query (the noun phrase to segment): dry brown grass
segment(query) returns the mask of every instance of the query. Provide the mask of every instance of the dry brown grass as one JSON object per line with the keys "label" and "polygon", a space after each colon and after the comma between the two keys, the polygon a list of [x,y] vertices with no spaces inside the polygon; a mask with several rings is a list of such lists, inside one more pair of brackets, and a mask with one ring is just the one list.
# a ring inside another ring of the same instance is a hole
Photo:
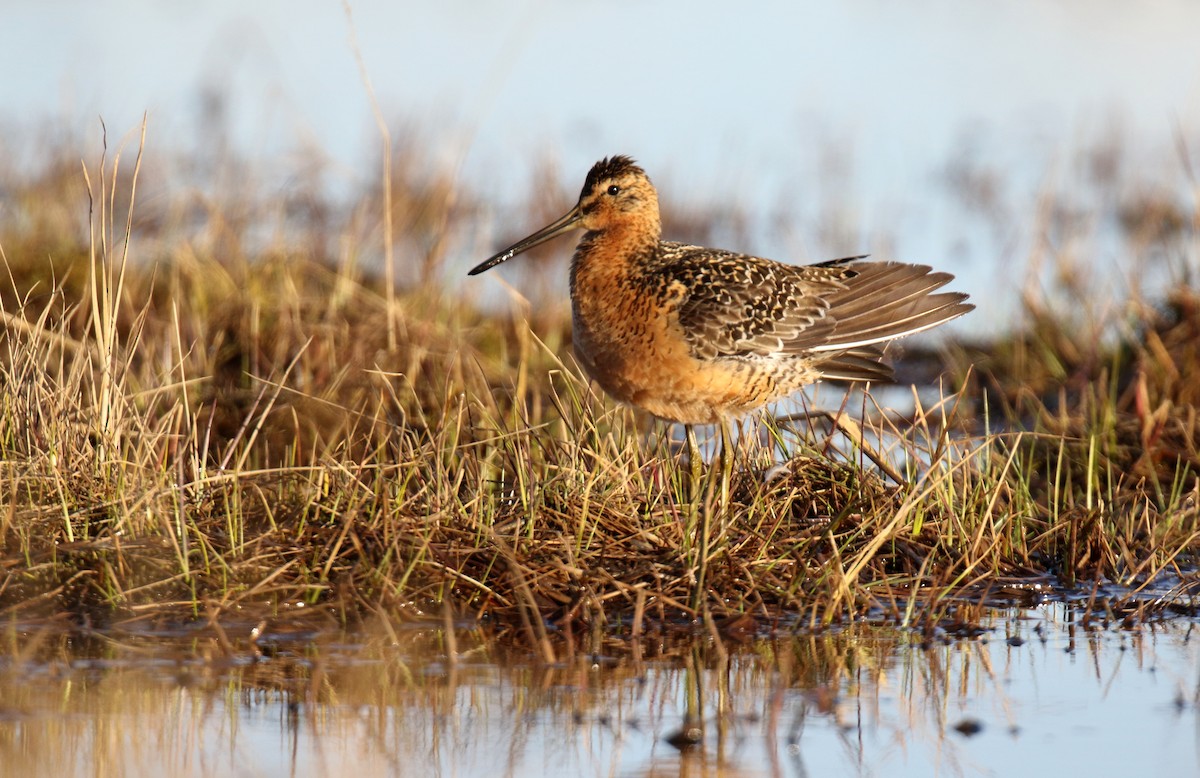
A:
{"label": "dry brown grass", "polygon": [[[391,291],[371,268],[382,256],[381,190],[336,205],[320,197],[318,180],[273,210],[245,187],[227,200],[219,192],[173,191],[149,173],[154,202],[144,218],[131,152],[89,164],[86,176],[52,162],[35,178],[10,181],[0,237],[8,279],[0,291],[5,327],[0,337],[0,492],[7,509],[0,521],[0,613],[68,614],[94,622],[158,611],[208,614],[242,606],[269,614],[286,602],[331,603],[346,617],[380,608],[416,620],[453,614],[511,624],[535,646],[547,647],[546,625],[642,631],[711,613],[731,628],[826,623],[866,614],[909,624],[958,616],[962,597],[991,598],[1034,576],[1073,584],[1103,578],[1136,588],[1167,572],[1189,574],[1199,542],[1196,409],[1199,322],[1196,292],[1181,287],[1163,308],[1136,316],[1118,339],[1102,340],[1032,304],[1029,327],[984,347],[959,343],[950,376],[966,389],[904,419],[877,412],[861,423],[809,424],[800,435],[770,427],[771,447],[743,450],[730,483],[708,466],[698,491],[668,439],[644,436],[635,417],[595,396],[569,360],[569,323],[558,308],[531,306],[515,294],[507,308],[485,310],[442,284],[450,233],[468,234],[481,209],[447,179],[421,170],[410,150],[393,159],[391,206],[398,272]],[[696,515],[708,515],[712,535],[700,543]]]}

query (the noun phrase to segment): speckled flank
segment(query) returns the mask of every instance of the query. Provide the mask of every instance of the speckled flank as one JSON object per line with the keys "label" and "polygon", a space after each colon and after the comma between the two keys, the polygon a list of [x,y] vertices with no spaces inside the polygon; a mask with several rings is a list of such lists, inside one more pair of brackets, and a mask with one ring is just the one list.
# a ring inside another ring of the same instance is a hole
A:
{"label": "speckled flank", "polygon": [[584,369],[609,395],[664,419],[688,424],[711,423],[745,414],[819,379],[888,380],[892,371],[881,362],[881,347],[888,341],[936,326],[971,311],[964,294],[937,291],[953,278],[922,265],[864,261],[860,256],[809,266],[795,266],[731,252],[662,241],[657,193],[644,171],[628,157],[618,156],[598,162],[589,172],[577,205],[559,220],[477,266],[470,274],[480,273],[537,244],[577,227],[586,230],[572,258],[570,278],[575,353]]}

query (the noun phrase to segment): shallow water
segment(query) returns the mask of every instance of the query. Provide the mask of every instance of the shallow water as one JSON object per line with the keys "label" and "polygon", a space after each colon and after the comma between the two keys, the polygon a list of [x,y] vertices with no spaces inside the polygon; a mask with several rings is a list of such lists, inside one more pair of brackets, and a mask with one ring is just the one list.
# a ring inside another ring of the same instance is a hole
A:
{"label": "shallow water", "polygon": [[[597,637],[594,653],[557,643],[558,662],[546,664],[482,630],[457,630],[451,647],[439,628],[368,626],[349,634],[318,625],[269,626],[257,644],[249,639],[251,624],[110,629],[103,633],[8,626],[0,672],[0,773],[15,775],[360,775],[834,775],[1191,774],[1200,769],[1200,658],[1191,620],[1179,619],[1130,631],[1082,628],[1062,603],[996,614],[976,638],[953,638],[870,624],[740,643],[661,636],[636,642]],[[678,736],[694,730],[695,746]]]}

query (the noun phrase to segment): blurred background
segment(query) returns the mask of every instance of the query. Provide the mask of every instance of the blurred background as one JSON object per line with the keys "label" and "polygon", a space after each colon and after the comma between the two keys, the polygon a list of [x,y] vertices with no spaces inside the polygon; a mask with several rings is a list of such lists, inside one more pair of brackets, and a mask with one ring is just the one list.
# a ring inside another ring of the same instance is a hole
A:
{"label": "blurred background", "polygon": [[[419,175],[437,176],[480,207],[443,245],[445,278],[453,279],[500,245],[541,225],[573,202],[588,167],[602,156],[623,152],[638,158],[654,179],[667,206],[666,238],[706,238],[721,246],[800,263],[856,253],[928,263],[955,273],[981,310],[956,326],[983,333],[1015,312],[1032,253],[1076,250],[1066,263],[1119,288],[1130,283],[1122,248],[1143,208],[1177,208],[1186,224],[1196,189],[1192,156],[1200,150],[1200,5],[1186,1],[971,3],[925,0],[900,5],[869,0],[834,3],[593,2],[482,2],[413,3],[284,1],[116,2],[5,3],[0,26],[0,152],[9,168],[38,164],[48,143],[94,159],[104,119],[111,148],[135,138],[144,111],[149,117],[145,170],[163,186],[204,186],[207,161],[238,160],[232,182],[253,180],[282,199],[298,187],[317,188],[335,201],[376,185],[384,146],[374,107]],[[570,241],[554,247],[556,274],[564,274]],[[697,224],[671,224],[672,207]]]}

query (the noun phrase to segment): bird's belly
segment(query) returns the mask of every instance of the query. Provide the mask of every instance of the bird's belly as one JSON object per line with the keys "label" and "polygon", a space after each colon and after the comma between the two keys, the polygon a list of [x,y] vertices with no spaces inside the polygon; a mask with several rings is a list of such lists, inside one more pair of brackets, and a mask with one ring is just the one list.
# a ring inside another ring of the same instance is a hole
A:
{"label": "bird's belly", "polygon": [[802,383],[789,380],[800,377],[794,367],[785,371],[767,361],[732,357],[704,360],[692,356],[685,339],[670,332],[669,326],[629,327],[618,332],[611,328],[599,330],[590,322],[576,318],[573,337],[577,359],[584,370],[608,394],[620,402],[640,408],[661,419],[688,424],[716,423],[725,418],[736,418],[789,393]]}

